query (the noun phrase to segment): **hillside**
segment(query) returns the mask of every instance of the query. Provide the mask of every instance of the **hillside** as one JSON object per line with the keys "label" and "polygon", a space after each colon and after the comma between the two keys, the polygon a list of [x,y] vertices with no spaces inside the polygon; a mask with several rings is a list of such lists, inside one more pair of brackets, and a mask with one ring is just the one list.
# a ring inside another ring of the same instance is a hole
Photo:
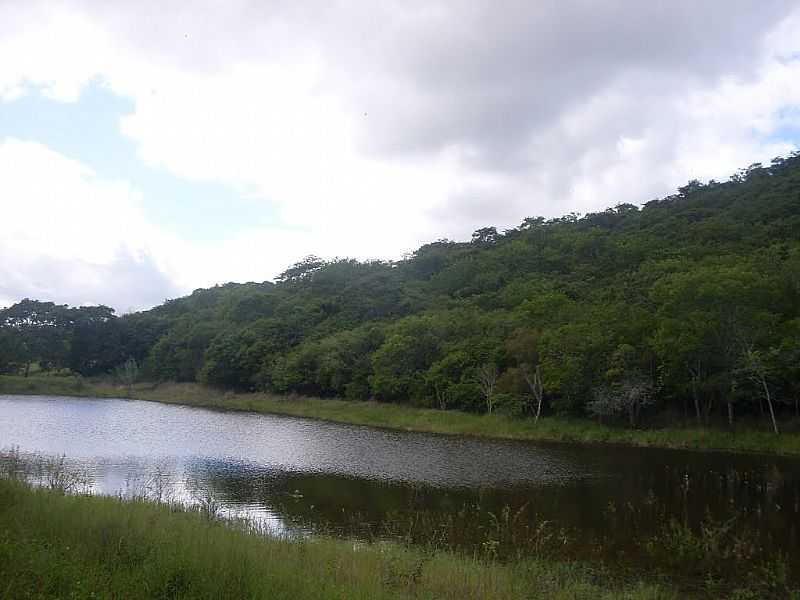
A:
{"label": "hillside", "polygon": [[522,416],[552,413],[586,414],[636,425],[658,413],[707,421],[716,415],[732,421],[742,414],[763,417],[777,428],[800,407],[800,152],[768,166],[754,164],[723,183],[691,181],[674,195],[639,206],[624,204],[585,216],[568,215],[557,219],[528,218],[517,228],[501,232],[490,226],[476,231],[469,242],[435,241],[397,262],[306,259],[286,270],[275,282],[222,285],[167,302],[151,310],[119,317],[105,307],[71,308],[29,299],[0,312],[0,372],[23,373],[33,364],[45,369],[68,369],[89,376],[110,372],[130,358],[136,359],[142,379],[165,381],[195,381],[223,388],[383,401],[479,412],[502,412]]}

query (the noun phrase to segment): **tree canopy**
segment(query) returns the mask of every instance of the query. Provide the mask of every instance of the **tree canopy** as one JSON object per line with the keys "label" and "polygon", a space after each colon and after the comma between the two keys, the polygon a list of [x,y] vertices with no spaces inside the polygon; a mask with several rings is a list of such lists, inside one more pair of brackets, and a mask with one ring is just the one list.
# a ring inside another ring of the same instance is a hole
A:
{"label": "tree canopy", "polygon": [[0,312],[0,371],[22,373],[35,363],[44,369],[67,368],[86,376],[109,372],[133,358],[144,376],[154,380],[198,381],[225,388],[380,400],[474,411],[502,410],[520,415],[548,412],[596,415],[636,423],[646,411],[674,411],[705,422],[712,414],[784,414],[798,410],[800,338],[800,154],[750,166],[723,183],[691,181],[671,196],[637,206],[622,203],[602,212],[549,219],[529,216],[518,227],[502,232],[491,226],[478,229],[466,243],[438,239],[398,261],[325,260],[310,255],[281,274],[275,283],[225,284],[170,301],[150,310],[119,317],[108,307],[69,307],[27,299]]}

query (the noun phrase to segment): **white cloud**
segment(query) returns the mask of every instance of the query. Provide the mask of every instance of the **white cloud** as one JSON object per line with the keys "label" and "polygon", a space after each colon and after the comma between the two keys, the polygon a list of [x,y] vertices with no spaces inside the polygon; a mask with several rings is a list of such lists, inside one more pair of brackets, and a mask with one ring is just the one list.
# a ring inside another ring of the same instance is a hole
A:
{"label": "white cloud", "polygon": [[4,200],[3,243],[18,250],[22,258],[41,255],[68,260],[81,259],[96,262],[109,262],[118,250],[122,236],[128,237],[132,231],[141,233],[144,225],[132,199],[132,192],[126,183],[99,180],[90,169],[51,150],[41,144],[9,138],[0,143],[0,183]]}
{"label": "white cloud", "polygon": [[76,304],[107,303],[122,311],[147,307],[202,285],[207,286],[222,281],[251,279],[254,273],[277,273],[287,265],[285,255],[264,250],[275,246],[296,253],[313,242],[308,234],[265,229],[249,231],[235,239],[207,245],[173,237],[147,221],[140,209],[140,196],[126,182],[102,180],[89,168],[54,151],[39,143],[8,138],[0,141],[0,196],[3,200],[3,218],[0,230],[0,306],[25,297],[43,298]]}
{"label": "white cloud", "polygon": [[48,96],[65,101],[77,100],[81,89],[91,78],[107,69],[111,63],[113,40],[87,16],[50,3],[24,2],[7,2],[0,5],[0,62],[0,101],[13,99],[29,91],[29,87],[36,87]]}
{"label": "white cloud", "polygon": [[[642,202],[668,193],[691,178],[722,178],[756,160],[765,161],[794,147],[775,133],[798,118],[783,109],[800,106],[800,12],[786,2],[669,3],[669,8],[609,1],[587,9],[583,2],[510,3],[501,12],[494,3],[391,3],[339,6],[237,2],[182,9],[144,1],[137,3],[6,3],[0,7],[0,57],[19,57],[0,63],[0,102],[31,92],[31,85],[62,101],[76,101],[81,88],[98,77],[116,93],[132,99],[134,109],[120,124],[121,132],[135,142],[141,159],[189,180],[222,182],[277,208],[280,222],[270,228],[247,227],[233,239],[211,244],[178,239],[141,217],[134,182],[104,182],[85,167],[38,146],[7,140],[2,147],[0,194],[16,220],[0,243],[6,278],[32,272],[36,258],[77,265],[73,279],[57,283],[73,290],[86,285],[100,299],[103,277],[145,263],[181,291],[226,280],[267,280],[304,254],[394,258],[426,241],[445,236],[463,238],[480,225],[513,226],[527,216],[599,210],[619,202]],[[0,298],[18,296],[24,288],[4,286]],[[52,283],[36,293],[66,296]],[[30,216],[36,206],[47,206],[47,215]]]}
{"label": "white cloud", "polygon": [[40,144],[8,138],[0,142],[0,195],[3,199],[3,220],[0,226],[0,296],[5,302],[25,296],[71,302],[77,304],[104,302],[123,309],[141,307],[149,301],[159,302],[176,290],[149,254],[149,241],[155,234],[137,209],[135,194],[126,183],[99,180],[90,169],[55,152]]}

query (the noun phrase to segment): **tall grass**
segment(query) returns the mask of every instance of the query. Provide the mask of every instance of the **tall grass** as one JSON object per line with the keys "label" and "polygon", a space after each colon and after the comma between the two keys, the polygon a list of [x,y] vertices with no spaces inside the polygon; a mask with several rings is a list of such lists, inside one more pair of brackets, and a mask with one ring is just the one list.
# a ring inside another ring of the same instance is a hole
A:
{"label": "tall grass", "polygon": [[[369,542],[275,533],[266,523],[233,517],[226,517],[212,491],[188,504],[174,503],[158,469],[147,479],[128,485],[114,498],[91,496],[80,472],[63,458],[21,454],[18,449],[0,450],[0,581],[9,582],[4,597],[167,597],[172,598],[283,597],[271,588],[285,591],[286,597],[309,598],[589,598],[673,598],[800,599],[796,576],[789,572],[798,563],[786,556],[764,550],[762,532],[741,520],[741,513],[720,521],[707,517],[698,529],[664,515],[661,531],[639,537],[633,554],[617,553],[601,540],[582,539],[546,520],[527,526],[520,518],[524,507],[514,510],[507,506],[491,517],[478,545],[459,551],[451,539],[465,524],[458,520],[482,518],[477,507],[447,523],[425,523],[425,514],[411,515],[407,536],[375,537]],[[414,533],[417,528],[437,529],[441,535],[416,541]],[[637,508],[629,506],[631,518],[611,512],[636,530]],[[131,584],[142,593],[123,591]]]}
{"label": "tall grass", "polygon": [[243,521],[226,523],[197,511],[139,500],[125,501],[118,498],[62,494],[56,491],[30,487],[22,481],[0,480],[0,598],[95,598],[334,599],[434,598],[449,599],[514,599],[518,598],[655,600],[678,598],[677,593],[652,584],[603,582],[588,568],[575,564],[530,560],[507,564],[389,544],[360,545],[331,539],[293,540],[264,537],[256,525]]}

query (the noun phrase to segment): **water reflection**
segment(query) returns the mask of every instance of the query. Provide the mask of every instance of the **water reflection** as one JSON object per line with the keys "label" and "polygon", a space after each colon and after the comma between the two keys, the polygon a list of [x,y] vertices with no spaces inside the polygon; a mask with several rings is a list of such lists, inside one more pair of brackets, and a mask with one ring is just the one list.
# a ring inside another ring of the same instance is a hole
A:
{"label": "water reflection", "polygon": [[549,539],[572,538],[575,552],[634,552],[637,541],[652,535],[673,519],[697,529],[704,519],[724,520],[736,516],[736,527],[752,527],[764,548],[783,552],[795,562],[800,540],[800,461],[771,457],[626,448],[512,443],[394,432],[283,417],[221,412],[135,401],[0,397],[0,447],[18,446],[27,457],[66,455],[71,466],[85,473],[88,487],[96,493],[129,495],[142,494],[211,508],[223,515],[253,518],[283,535],[331,534],[363,538],[400,537],[416,543],[440,543],[471,549],[491,535],[533,535],[547,521]]}

